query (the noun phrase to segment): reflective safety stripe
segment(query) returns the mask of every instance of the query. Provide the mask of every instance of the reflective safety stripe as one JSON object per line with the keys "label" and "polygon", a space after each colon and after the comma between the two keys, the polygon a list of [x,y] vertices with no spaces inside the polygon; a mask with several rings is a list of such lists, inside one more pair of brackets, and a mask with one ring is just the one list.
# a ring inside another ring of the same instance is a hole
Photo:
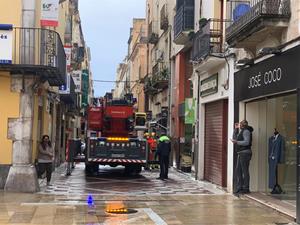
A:
{"label": "reflective safety stripe", "polygon": [[93,158],[89,158],[88,161],[91,162],[105,162],[109,163],[112,162],[116,163],[114,162],[125,163],[146,163],[146,160],[142,160],[128,159],[101,159]]}

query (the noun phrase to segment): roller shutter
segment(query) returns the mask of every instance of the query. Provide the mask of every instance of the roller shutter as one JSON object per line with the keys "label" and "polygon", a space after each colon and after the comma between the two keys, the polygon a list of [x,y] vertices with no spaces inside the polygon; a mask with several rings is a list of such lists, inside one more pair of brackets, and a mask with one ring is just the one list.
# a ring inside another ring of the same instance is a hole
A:
{"label": "roller shutter", "polygon": [[204,161],[205,159],[204,174],[205,180],[209,181],[218,185],[225,187],[227,184],[227,143],[228,137],[227,133],[228,107],[228,100],[222,100],[220,101],[213,102],[205,105],[205,140]]}

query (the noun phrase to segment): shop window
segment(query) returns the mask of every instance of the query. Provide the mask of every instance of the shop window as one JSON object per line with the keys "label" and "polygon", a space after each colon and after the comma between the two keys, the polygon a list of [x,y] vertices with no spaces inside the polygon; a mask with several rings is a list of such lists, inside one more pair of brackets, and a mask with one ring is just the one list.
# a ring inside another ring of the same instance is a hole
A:
{"label": "shop window", "polygon": [[[296,198],[297,166],[297,97],[295,93],[288,95],[266,99],[249,103],[246,104],[246,118],[251,126],[254,127],[252,149],[253,154],[250,164],[250,172],[251,180],[250,188],[253,191],[260,191],[265,192],[271,195],[272,189],[270,186],[272,179],[276,179],[275,182],[280,186],[281,191],[278,189],[276,194],[272,194],[273,197],[293,203],[295,203]],[[272,167],[272,150],[269,149],[271,139],[274,135],[275,128],[284,139],[284,143],[283,147],[278,149],[281,153],[282,158],[276,163],[276,167]]]}

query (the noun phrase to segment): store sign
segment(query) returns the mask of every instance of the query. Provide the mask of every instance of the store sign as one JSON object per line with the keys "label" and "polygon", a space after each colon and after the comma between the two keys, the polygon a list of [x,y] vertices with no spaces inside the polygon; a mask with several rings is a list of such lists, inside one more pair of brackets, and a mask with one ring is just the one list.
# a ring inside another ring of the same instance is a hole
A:
{"label": "store sign", "polygon": [[202,97],[204,97],[215,93],[218,92],[218,74],[214,74],[208,78],[201,81],[200,92],[201,90],[200,95]]}
{"label": "store sign", "polygon": [[41,21],[41,26],[56,27],[58,26],[59,8],[59,0],[42,0],[41,3],[41,18],[40,23]]}
{"label": "store sign", "polygon": [[0,24],[0,64],[12,64],[13,43],[12,39],[13,27],[12,25],[2,24]]}
{"label": "store sign", "polygon": [[72,46],[66,45],[65,44],[64,49],[66,56],[66,61],[67,71],[70,72],[71,64],[71,60]]}
{"label": "store sign", "polygon": [[74,71],[72,72],[72,76],[75,86],[75,91],[76,93],[80,93],[81,91],[81,82],[82,72],[80,71]]}
{"label": "store sign", "polygon": [[234,82],[234,89],[235,101],[240,101],[264,96],[278,93],[283,92],[294,90],[300,87],[300,79],[298,75],[300,72],[299,60],[300,56],[300,45],[278,55],[276,55],[247,68],[239,71],[235,73]]}
{"label": "store sign", "polygon": [[194,124],[195,122],[195,99],[193,98],[186,98],[185,101],[185,124]]}
{"label": "store sign", "polygon": [[89,86],[89,71],[87,70],[82,70],[82,98],[81,107],[85,108],[86,107],[88,106],[88,102]]}
{"label": "store sign", "polygon": [[71,78],[69,72],[66,77],[66,83],[65,85],[61,85],[59,88],[59,94],[70,94],[70,80]]}
{"label": "store sign", "polygon": [[278,82],[282,79],[282,69],[279,67],[265,72],[260,72],[256,75],[252,76],[249,78],[249,82],[248,89],[250,89],[260,87],[263,85],[267,86],[267,85]]}

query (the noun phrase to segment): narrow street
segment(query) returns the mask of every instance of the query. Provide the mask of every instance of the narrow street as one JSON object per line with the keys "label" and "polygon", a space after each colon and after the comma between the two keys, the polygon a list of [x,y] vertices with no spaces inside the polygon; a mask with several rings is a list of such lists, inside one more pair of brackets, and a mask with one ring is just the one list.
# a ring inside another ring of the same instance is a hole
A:
{"label": "narrow street", "polygon": [[[243,198],[239,198],[221,191],[206,183],[195,181],[188,176],[171,169],[170,174],[170,179],[166,181],[157,180],[158,171],[143,171],[140,176],[126,177],[123,173],[122,168],[101,167],[97,176],[85,178],[84,165],[80,164],[75,167],[71,176],[65,176],[63,167],[58,168],[53,175],[53,185],[47,187],[44,181],[40,181],[41,191],[36,194],[17,194],[0,192],[0,224],[47,224],[114,225],[120,224],[151,225],[173,225],[238,224],[256,225],[261,224],[292,224],[292,221],[272,210]],[[129,214],[115,214],[106,212],[110,210],[124,209],[128,209]],[[87,197],[92,195],[94,206],[88,207]]]}

